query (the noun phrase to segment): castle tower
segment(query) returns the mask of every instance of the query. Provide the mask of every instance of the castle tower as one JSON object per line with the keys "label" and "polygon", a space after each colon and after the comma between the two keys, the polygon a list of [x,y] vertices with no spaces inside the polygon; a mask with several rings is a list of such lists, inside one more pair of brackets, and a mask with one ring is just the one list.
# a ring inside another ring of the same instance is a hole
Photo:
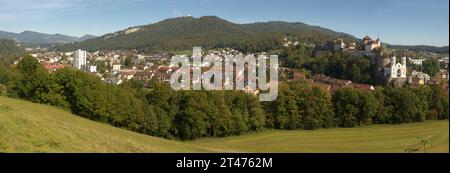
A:
{"label": "castle tower", "polygon": [[396,62],[396,57],[394,56],[392,57],[391,58],[391,66],[395,66]]}
{"label": "castle tower", "polygon": [[402,57],[402,61],[401,59],[402,62],[402,65],[406,67],[406,57]]}

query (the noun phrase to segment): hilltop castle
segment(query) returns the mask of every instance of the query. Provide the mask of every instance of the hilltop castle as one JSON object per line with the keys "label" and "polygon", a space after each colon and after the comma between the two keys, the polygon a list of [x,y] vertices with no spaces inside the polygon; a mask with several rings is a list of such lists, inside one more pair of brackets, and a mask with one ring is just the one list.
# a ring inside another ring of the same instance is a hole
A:
{"label": "hilltop castle", "polygon": [[369,36],[365,36],[363,39],[364,51],[368,53],[369,52],[374,51],[372,50],[377,49],[381,47],[381,42],[379,38],[375,39],[377,40],[372,40]]}
{"label": "hilltop castle", "polygon": [[369,36],[365,36],[362,41],[359,45],[355,42],[351,42],[347,45],[344,40],[343,38],[339,38],[333,41],[328,41],[326,44],[322,45],[316,45],[315,51],[315,55],[318,56],[321,54],[329,52],[348,52],[354,55],[367,56],[374,57],[378,55],[376,51],[374,50],[377,50],[381,48],[381,42],[380,38],[375,39],[377,40],[372,40]]}

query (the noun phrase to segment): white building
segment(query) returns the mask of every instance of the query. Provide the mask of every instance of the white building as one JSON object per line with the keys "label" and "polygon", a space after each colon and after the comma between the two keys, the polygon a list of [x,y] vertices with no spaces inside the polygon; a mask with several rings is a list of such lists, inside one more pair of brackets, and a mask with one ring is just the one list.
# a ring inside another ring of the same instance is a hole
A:
{"label": "white building", "polygon": [[344,42],[345,41],[341,38],[336,40],[335,39],[334,50],[337,51],[343,51],[345,49],[346,45]]}
{"label": "white building", "polygon": [[200,47],[193,47],[193,53],[192,57],[198,57],[196,56],[202,57],[202,48]]}
{"label": "white building", "polygon": [[393,79],[403,79],[407,77],[406,74],[407,70],[406,63],[406,57],[402,57],[401,62],[402,63],[397,63],[396,61],[396,57],[392,57],[391,60],[391,61],[387,68],[386,66],[384,69],[384,75],[389,81]]}
{"label": "white building", "polygon": [[415,59],[409,58],[409,61],[413,64],[422,66],[423,62],[426,60],[424,59]]}
{"label": "white building", "polygon": [[86,67],[86,62],[87,52],[83,50],[78,49],[78,50],[73,53],[74,57],[73,67],[82,70],[80,69],[85,69]]}
{"label": "white building", "polygon": [[146,56],[141,54],[139,55],[138,56],[138,60],[145,60]]}
{"label": "white building", "polygon": [[120,71],[121,69],[121,64],[117,63],[113,63],[112,67],[113,67],[112,71]]}
{"label": "white building", "polygon": [[427,74],[422,72],[414,71],[413,71],[411,75],[412,78],[415,78],[424,80],[425,83],[429,81],[430,80],[430,76]]}
{"label": "white building", "polygon": [[94,73],[98,72],[97,71],[97,66],[95,65],[90,65],[89,68],[89,72]]}

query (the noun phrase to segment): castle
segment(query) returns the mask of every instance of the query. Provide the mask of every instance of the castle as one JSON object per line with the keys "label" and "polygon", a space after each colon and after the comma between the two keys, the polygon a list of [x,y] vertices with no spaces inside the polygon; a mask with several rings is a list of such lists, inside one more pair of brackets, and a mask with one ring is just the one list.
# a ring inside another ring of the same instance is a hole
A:
{"label": "castle", "polygon": [[314,52],[315,56],[319,56],[328,52],[348,52],[352,54],[352,55],[363,56],[367,56],[374,57],[378,55],[378,53],[374,50],[377,50],[381,48],[381,41],[378,37],[376,40],[372,40],[369,36],[365,36],[363,39],[361,44],[359,46],[356,42],[351,42],[347,45],[344,40],[343,38],[339,38],[334,40],[335,41],[328,41],[326,44],[322,45],[316,45],[315,50]]}
{"label": "castle", "polygon": [[363,39],[364,51],[367,53],[373,51],[375,49],[377,49],[381,47],[381,42],[379,38],[375,39],[377,40],[372,40],[369,36],[365,36]]}

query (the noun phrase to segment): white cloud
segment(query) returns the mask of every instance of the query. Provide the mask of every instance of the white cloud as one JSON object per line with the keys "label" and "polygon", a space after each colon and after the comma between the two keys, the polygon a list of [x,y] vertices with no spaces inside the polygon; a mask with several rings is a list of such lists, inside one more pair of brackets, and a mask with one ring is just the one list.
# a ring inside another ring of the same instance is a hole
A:
{"label": "white cloud", "polygon": [[83,0],[0,0],[0,4],[3,6],[0,9],[0,21],[6,21],[29,20],[38,20],[47,18],[49,13],[54,12],[62,12],[67,11],[78,8],[83,6]]}
{"label": "white cloud", "polygon": [[83,4],[83,0],[0,0],[1,5],[2,3],[2,8],[0,8],[0,13],[9,12],[18,12],[16,13],[24,12],[37,11],[54,10],[65,9],[77,6]]}

